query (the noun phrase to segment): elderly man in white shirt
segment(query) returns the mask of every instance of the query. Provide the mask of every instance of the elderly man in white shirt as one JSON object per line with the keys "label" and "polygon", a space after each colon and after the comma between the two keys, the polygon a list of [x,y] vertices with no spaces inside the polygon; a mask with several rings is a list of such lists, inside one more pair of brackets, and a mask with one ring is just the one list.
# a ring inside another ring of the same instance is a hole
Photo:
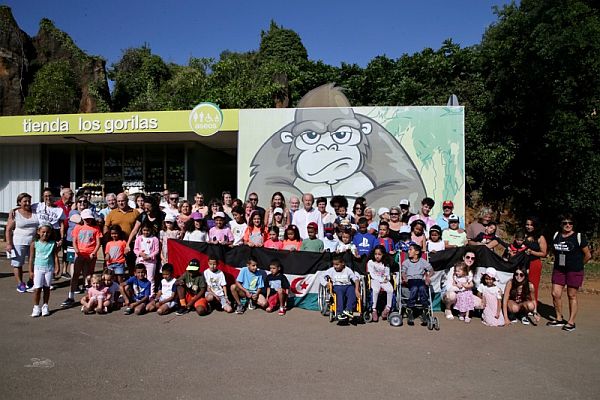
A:
{"label": "elderly man in white shirt", "polygon": [[302,239],[308,238],[307,227],[310,222],[315,222],[318,227],[318,238],[322,239],[324,235],[321,213],[317,209],[313,207],[314,201],[314,197],[311,193],[307,193],[302,196],[303,208],[296,211],[293,216],[292,224],[297,226]]}

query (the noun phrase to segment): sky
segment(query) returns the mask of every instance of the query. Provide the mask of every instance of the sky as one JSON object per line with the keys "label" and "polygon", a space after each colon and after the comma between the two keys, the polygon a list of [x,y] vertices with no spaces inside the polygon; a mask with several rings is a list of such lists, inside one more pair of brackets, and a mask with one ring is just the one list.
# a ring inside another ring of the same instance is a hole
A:
{"label": "sky", "polygon": [[40,19],[50,18],[57,27],[69,34],[78,46],[88,54],[105,57],[108,66],[119,60],[124,49],[146,44],[167,62],[186,64],[191,56],[217,58],[223,50],[242,52],[258,50],[261,31],[268,29],[271,20],[299,34],[311,60],[321,60],[327,64],[337,66],[343,62],[364,67],[376,56],[385,55],[394,59],[406,54],[412,54],[428,47],[438,49],[444,40],[449,38],[463,47],[479,43],[486,28],[497,20],[492,7],[510,3],[504,0],[447,0],[415,1],[388,0],[366,1],[313,0],[293,1],[201,1],[105,0],[92,2],[83,0],[16,0],[4,1],[0,0],[0,4],[9,5],[19,26],[32,37],[37,33]]}

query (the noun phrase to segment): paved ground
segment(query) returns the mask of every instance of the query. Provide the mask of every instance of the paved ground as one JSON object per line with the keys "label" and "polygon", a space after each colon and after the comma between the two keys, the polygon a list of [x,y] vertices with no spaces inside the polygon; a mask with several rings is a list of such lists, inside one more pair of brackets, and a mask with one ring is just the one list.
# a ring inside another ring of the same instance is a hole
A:
{"label": "paved ground", "polygon": [[[420,326],[393,328],[386,323],[341,327],[331,324],[316,312],[293,309],[285,318],[253,310],[241,316],[217,313],[202,318],[195,316],[125,316],[119,312],[103,316],[85,316],[76,309],[61,310],[57,307],[66,296],[64,287],[52,292],[50,304],[54,314],[46,318],[31,319],[31,294],[17,294],[8,261],[4,258],[0,263],[0,353],[0,380],[3,384],[0,398],[15,399],[43,396],[50,398],[73,398],[87,396],[114,398],[178,399],[219,398],[234,399],[363,398],[379,396],[421,399],[497,398],[543,399],[547,398],[596,399],[600,390],[599,367],[600,296],[587,294],[581,296],[581,311],[576,332],[566,333],[557,328],[516,325],[508,328],[486,328],[476,320],[469,325],[456,321],[442,321],[439,333]],[[540,297],[547,302],[550,298],[547,291]]]}

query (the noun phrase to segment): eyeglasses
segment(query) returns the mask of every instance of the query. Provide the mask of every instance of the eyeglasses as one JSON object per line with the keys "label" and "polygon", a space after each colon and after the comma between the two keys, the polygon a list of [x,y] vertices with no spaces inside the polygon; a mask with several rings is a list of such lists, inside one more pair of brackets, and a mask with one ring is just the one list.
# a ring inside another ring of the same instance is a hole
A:
{"label": "eyeglasses", "polygon": [[465,256],[465,259],[472,260],[476,259],[475,258],[475,256]]}
{"label": "eyeglasses", "polygon": [[571,226],[573,225],[573,221],[563,221],[560,223],[564,226],[570,225]]}
{"label": "eyeglasses", "polygon": [[516,277],[524,277],[525,275],[524,273],[520,272],[515,272],[514,275]]}
{"label": "eyeglasses", "polygon": [[398,213],[390,213],[391,216],[397,216],[400,214]]}

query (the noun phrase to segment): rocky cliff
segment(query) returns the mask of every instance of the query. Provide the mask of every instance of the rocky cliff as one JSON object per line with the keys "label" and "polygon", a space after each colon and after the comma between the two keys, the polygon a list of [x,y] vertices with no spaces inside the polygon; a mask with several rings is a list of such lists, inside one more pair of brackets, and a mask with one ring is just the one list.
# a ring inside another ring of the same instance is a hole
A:
{"label": "rocky cliff", "polygon": [[65,33],[56,28],[50,20],[44,18],[40,23],[40,27],[36,36],[32,38],[20,29],[13,16],[10,8],[6,6],[0,6],[0,115],[19,115],[25,113],[25,99],[28,93],[28,89],[35,79],[35,74],[46,64],[57,61],[67,62],[73,72],[80,96],[79,101],[79,112],[83,113],[109,111],[110,97],[107,80],[105,61],[99,57],[89,56],[76,46],[72,39]]}

